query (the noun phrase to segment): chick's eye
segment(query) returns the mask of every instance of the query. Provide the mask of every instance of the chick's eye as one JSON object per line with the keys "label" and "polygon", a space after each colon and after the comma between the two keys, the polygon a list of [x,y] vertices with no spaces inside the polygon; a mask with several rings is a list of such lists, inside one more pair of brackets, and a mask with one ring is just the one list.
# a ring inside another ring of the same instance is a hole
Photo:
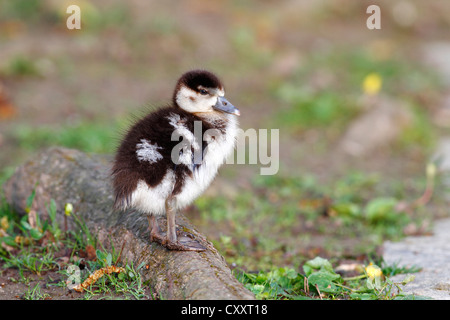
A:
{"label": "chick's eye", "polygon": [[200,89],[200,94],[204,95],[208,94],[208,91],[204,89]]}

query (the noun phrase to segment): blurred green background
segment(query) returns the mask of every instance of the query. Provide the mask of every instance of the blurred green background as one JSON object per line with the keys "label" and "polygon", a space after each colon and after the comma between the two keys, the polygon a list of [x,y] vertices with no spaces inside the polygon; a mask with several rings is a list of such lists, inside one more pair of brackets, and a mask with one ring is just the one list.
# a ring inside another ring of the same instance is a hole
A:
{"label": "blurred green background", "polygon": [[[205,68],[217,73],[225,84],[228,99],[241,110],[240,124],[243,129],[279,129],[280,169],[276,176],[260,176],[260,165],[226,165],[210,189],[189,208],[187,215],[217,246],[230,264],[248,270],[259,270],[276,266],[298,266],[306,260],[319,255],[330,258],[355,258],[375,254],[384,240],[415,234],[427,234],[435,218],[448,217],[444,171],[427,180],[434,183],[433,200],[411,208],[406,205],[419,198],[427,187],[426,167],[439,147],[439,141],[448,135],[450,93],[448,87],[450,56],[450,1],[212,1],[200,0],[178,1],[119,1],[1,0],[0,5],[0,184],[13,173],[15,167],[47,146],[59,145],[91,152],[113,154],[122,133],[136,116],[142,115],[149,106],[159,106],[169,102],[175,82],[181,73],[193,68]],[[366,7],[375,3],[381,7],[381,30],[368,30]],[[72,3],[81,7],[81,30],[68,30],[66,9]]]}

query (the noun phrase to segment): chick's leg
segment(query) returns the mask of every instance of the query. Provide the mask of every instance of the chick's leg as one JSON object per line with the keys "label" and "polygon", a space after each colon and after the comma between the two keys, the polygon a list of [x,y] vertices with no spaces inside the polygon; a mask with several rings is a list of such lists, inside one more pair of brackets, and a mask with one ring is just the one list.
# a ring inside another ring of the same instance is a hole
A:
{"label": "chick's leg", "polygon": [[147,215],[148,222],[149,226],[150,234],[150,241],[153,242],[162,242],[164,239],[164,235],[161,230],[159,226],[158,222],[155,215]]}
{"label": "chick's leg", "polygon": [[167,241],[171,243],[176,243],[177,241],[176,226],[176,212],[173,207],[173,202],[167,199],[166,203],[166,207],[167,225]]}
{"label": "chick's leg", "polygon": [[166,239],[161,244],[170,250],[189,251],[204,251],[205,249],[199,242],[188,237],[184,235],[178,238],[177,236],[176,223],[176,212],[172,199],[168,199],[166,202],[167,228]]}

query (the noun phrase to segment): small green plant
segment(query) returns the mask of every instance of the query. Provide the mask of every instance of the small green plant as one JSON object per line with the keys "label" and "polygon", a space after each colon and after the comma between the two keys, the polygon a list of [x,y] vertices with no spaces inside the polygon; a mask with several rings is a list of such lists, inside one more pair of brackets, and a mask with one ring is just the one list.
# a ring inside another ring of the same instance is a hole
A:
{"label": "small green plant", "polygon": [[304,289],[304,282],[305,276],[300,274],[293,269],[289,268],[279,268],[268,272],[260,272],[256,274],[243,272],[236,274],[237,278],[244,284],[246,288],[253,292],[258,299],[281,299],[310,298],[305,294],[297,294]]}
{"label": "small green plant", "polygon": [[71,235],[72,244],[76,247],[81,248],[85,248],[89,245],[93,247],[97,247],[97,237],[93,234],[92,234],[90,230],[87,226],[84,220],[75,213],[71,211],[69,214],[66,210],[65,214],[67,220],[67,216],[72,216],[77,228],[73,230],[68,230],[67,233]]}
{"label": "small green plant", "polygon": [[42,284],[38,283],[32,288],[31,287],[23,294],[22,298],[25,300],[44,300],[49,299],[51,298],[49,294],[41,292],[41,285]]}
{"label": "small green plant", "polygon": [[358,276],[347,278],[343,278],[340,274],[336,273],[330,262],[326,259],[317,257],[306,262],[303,266],[303,275],[292,268],[278,268],[268,272],[260,272],[256,274],[242,272],[236,274],[237,278],[251,291],[255,294],[258,299],[285,299],[290,300],[313,299],[324,299],[379,300],[406,299],[411,299],[422,298],[403,294],[401,286],[409,282],[414,280],[414,276],[409,276],[400,283],[393,282],[387,277],[383,273],[382,269],[375,265],[371,264],[361,270],[364,272]]}

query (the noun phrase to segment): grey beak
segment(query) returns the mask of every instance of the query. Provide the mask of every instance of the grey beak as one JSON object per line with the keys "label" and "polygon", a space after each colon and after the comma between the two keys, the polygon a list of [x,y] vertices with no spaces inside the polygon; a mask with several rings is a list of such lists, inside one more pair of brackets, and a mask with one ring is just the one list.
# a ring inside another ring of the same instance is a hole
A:
{"label": "grey beak", "polygon": [[215,104],[214,108],[221,111],[239,116],[240,116],[240,111],[234,106],[226,99],[224,97],[220,97],[219,95],[216,105]]}

